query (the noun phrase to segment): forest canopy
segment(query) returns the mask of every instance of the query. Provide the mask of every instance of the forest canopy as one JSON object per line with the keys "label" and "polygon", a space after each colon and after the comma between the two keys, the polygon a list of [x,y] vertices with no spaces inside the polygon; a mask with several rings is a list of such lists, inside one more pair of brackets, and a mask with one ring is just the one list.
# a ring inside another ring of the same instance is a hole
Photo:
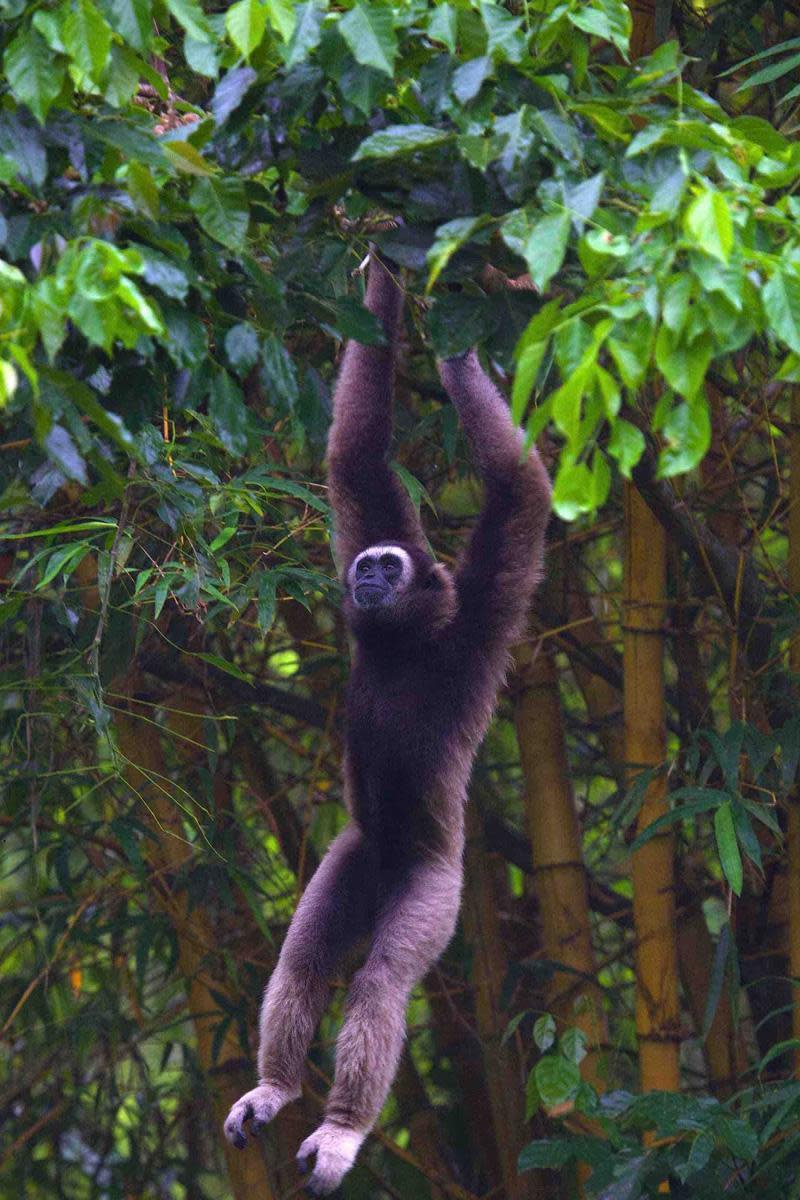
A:
{"label": "forest canopy", "polygon": [[522,0],[358,1],[0,0],[0,754],[3,849],[0,881],[2,1194],[35,1198],[286,1198],[299,1188],[293,1157],[330,1081],[341,1000],[319,1029],[303,1102],[281,1114],[259,1148],[237,1156],[220,1135],[228,1104],[252,1084],[258,1002],[297,899],[331,837],[341,826],[341,700],[348,659],[331,556],[323,458],[336,365],[346,339],[378,344],[383,331],[361,302],[370,243],[401,265],[406,302],[393,468],[426,517],[435,553],[449,563],[480,504],[474,471],[433,362],[477,346],[555,478],[546,580],[473,777],[462,924],[444,960],[414,993],[406,1055],[381,1123],[345,1184],[344,1196],[654,1199],[657,1195],[796,1197],[800,1130],[800,811],[797,806],[800,547],[800,12],[794,4]]}

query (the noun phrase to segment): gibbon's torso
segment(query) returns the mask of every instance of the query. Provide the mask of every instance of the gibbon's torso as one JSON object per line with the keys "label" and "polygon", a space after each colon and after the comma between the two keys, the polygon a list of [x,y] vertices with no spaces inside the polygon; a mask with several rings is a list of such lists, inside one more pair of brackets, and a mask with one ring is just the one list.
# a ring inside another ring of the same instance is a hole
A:
{"label": "gibbon's torso", "polygon": [[452,629],[439,638],[414,647],[399,643],[394,653],[388,653],[385,639],[374,653],[364,644],[357,647],[348,686],[345,773],[347,805],[366,837],[373,842],[384,866],[400,866],[419,849],[444,852],[450,823],[458,829],[471,760],[490,719],[502,670],[486,656],[464,645]]}

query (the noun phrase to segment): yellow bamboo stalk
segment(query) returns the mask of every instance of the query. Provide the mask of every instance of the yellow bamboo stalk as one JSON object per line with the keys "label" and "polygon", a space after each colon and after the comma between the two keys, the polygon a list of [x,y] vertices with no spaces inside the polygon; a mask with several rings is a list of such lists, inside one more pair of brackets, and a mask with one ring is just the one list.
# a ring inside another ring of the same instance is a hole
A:
{"label": "yellow bamboo stalk", "polygon": [[539,907],[542,951],[546,959],[562,963],[573,971],[557,971],[551,980],[546,1005],[563,1025],[579,1027],[586,1035],[591,1050],[582,1064],[583,1076],[602,1091],[603,1079],[598,1048],[607,1041],[607,1028],[599,986],[587,978],[595,975],[586,874],[582,854],[580,830],[570,781],[554,651],[546,641],[537,653],[528,641],[516,651],[515,719],[526,794],[526,811],[533,857],[534,885]]}
{"label": "yellow bamboo stalk", "polygon": [[[800,980],[800,795],[795,794],[789,808],[787,837],[788,875],[789,975],[796,980]],[[796,390],[792,394],[790,445],[790,497],[788,527],[789,575],[789,590],[795,600],[800,592],[800,391]],[[800,632],[795,632],[790,642],[790,667],[793,672],[800,673]],[[800,997],[795,986],[792,1014],[792,1030],[794,1039],[800,1039]],[[795,1075],[800,1079],[800,1046],[794,1054]]]}
{"label": "yellow bamboo stalk", "polygon": [[[663,670],[666,566],[665,532],[633,485],[625,486],[624,643],[624,702],[626,761],[631,779],[641,770],[662,765],[666,756],[665,709]],[[649,841],[633,855],[634,917],[636,936],[636,1021],[641,1089],[679,1090],[679,1018],[677,948],[674,890],[673,837],[667,829]],[[663,771],[650,783],[637,821],[640,833],[666,811],[666,780]]]}

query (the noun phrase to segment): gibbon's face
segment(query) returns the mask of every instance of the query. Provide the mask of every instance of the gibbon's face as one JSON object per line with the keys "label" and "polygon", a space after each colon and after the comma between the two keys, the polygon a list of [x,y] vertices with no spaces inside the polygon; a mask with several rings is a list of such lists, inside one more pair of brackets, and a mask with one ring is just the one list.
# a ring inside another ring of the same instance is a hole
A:
{"label": "gibbon's face", "polygon": [[364,549],[354,559],[347,573],[346,582],[345,616],[356,633],[381,628],[394,627],[424,632],[442,626],[454,614],[455,596],[451,578],[446,569],[416,547],[389,543],[382,543]]}
{"label": "gibbon's face", "polygon": [[355,559],[348,574],[349,588],[355,604],[360,609],[371,609],[394,604],[400,594],[407,589],[414,579],[414,568],[409,554],[399,545],[381,544],[362,551]]}

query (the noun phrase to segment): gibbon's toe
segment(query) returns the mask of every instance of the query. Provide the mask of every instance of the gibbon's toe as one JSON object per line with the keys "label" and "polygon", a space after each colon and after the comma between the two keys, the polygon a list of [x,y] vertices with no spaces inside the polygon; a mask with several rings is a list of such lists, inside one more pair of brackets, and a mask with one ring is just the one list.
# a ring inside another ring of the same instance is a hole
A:
{"label": "gibbon's toe", "polygon": [[304,1187],[313,1196],[326,1196],[335,1189],[352,1166],[364,1135],[340,1126],[324,1124],[302,1143],[297,1155],[298,1167],[302,1174],[307,1171],[314,1156],[315,1162],[314,1168]]}
{"label": "gibbon's toe", "polygon": [[238,1149],[244,1149],[247,1143],[248,1134],[253,1137],[271,1121],[278,1111],[292,1096],[270,1085],[262,1085],[242,1096],[232,1107],[224,1125],[225,1136]]}

